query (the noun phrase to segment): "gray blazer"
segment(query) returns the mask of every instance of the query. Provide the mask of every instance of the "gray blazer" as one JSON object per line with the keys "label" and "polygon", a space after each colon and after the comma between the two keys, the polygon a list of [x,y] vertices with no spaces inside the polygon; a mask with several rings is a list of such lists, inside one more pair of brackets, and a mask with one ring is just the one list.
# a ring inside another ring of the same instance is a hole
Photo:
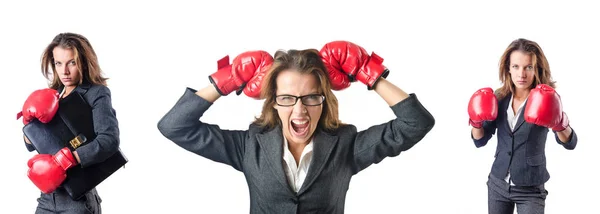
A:
{"label": "gray blazer", "polygon": [[[471,137],[474,142],[476,147],[484,147],[494,134],[497,134],[497,145],[494,160],[490,174],[498,178],[503,179],[510,173],[512,182],[516,185],[521,186],[536,186],[544,184],[549,180],[550,176],[546,166],[546,161],[545,148],[549,129],[545,127],[526,122],[524,119],[524,109],[519,115],[514,130],[511,130],[507,120],[507,112],[512,94],[509,93],[506,97],[498,101],[499,110],[497,118],[492,121],[485,121],[483,125],[484,135],[481,139],[474,139],[471,132]],[[578,139],[574,129],[571,126],[572,132],[567,143],[562,143],[554,131],[555,141],[566,149],[571,150],[575,149]],[[528,104],[526,100],[525,106]]]}
{"label": "gray blazer", "polygon": [[423,107],[414,94],[391,107],[397,118],[386,123],[370,127],[366,130],[358,132],[355,126],[346,124],[333,132],[327,132],[317,129],[314,135],[314,143],[313,158],[306,179],[297,193],[288,185],[283,166],[283,137],[281,127],[266,130],[254,124],[250,125],[248,130],[225,130],[216,125],[204,123],[198,120],[212,104],[195,94],[196,90],[188,88],[175,105],[158,123],[158,128],[163,135],[184,149],[214,161],[229,165],[245,175],[250,195],[250,213],[343,213],[346,195],[351,177],[372,164],[378,163],[386,157],[393,157],[412,147],[424,137],[433,127],[435,122],[433,116]]}
{"label": "gray blazer", "polygon": [[[76,149],[81,162],[81,167],[85,167],[102,162],[118,151],[119,145],[120,144],[119,135],[118,121],[116,117],[116,113],[112,106],[111,93],[108,87],[101,85],[93,85],[85,82],[74,89],[73,93],[79,93],[92,108],[94,127],[97,137],[90,142],[81,146]],[[30,151],[34,151],[35,149],[31,144],[26,144],[27,149]],[[59,93],[63,89],[62,87],[58,89]]]}

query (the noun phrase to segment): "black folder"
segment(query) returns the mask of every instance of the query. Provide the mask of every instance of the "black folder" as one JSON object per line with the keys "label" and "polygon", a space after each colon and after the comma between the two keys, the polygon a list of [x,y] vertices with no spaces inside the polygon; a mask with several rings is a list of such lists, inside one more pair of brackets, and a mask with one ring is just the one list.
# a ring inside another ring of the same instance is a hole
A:
{"label": "black folder", "polygon": [[[43,154],[54,154],[64,147],[68,147],[71,151],[92,141],[96,136],[94,129],[92,111],[90,107],[79,93],[73,92],[59,102],[59,107],[57,112],[53,119],[48,123],[42,123],[38,120],[34,120],[23,127],[24,134],[32,144],[38,153]],[[83,168],[79,165],[67,170],[67,178],[61,185],[73,200],[78,200],[89,191],[94,188],[127,163],[127,159],[119,148],[119,150],[103,162],[99,163]]]}

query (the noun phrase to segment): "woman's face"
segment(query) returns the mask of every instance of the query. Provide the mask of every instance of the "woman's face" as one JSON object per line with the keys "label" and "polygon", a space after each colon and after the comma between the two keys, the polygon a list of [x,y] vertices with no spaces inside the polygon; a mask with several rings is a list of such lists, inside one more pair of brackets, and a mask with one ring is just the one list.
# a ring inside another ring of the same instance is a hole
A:
{"label": "woman's face", "polygon": [[65,85],[65,88],[73,88],[78,85],[81,77],[78,67],[74,58],[74,52],[70,49],[66,49],[58,46],[53,49],[54,65],[59,78],[62,84]]}
{"label": "woman's face", "polygon": [[513,51],[510,55],[509,72],[511,76],[512,81],[515,86],[516,90],[528,90],[533,83],[535,72],[536,69],[532,63],[532,59],[530,54],[522,51]]}
{"label": "woman's face", "polygon": [[[322,113],[324,97],[318,93],[318,84],[314,75],[306,74],[300,74],[299,72],[287,70],[280,73],[276,80],[277,85],[276,96],[276,103],[274,107],[277,111],[282,124],[283,132],[284,136],[290,144],[308,144],[311,139],[320,119]],[[301,100],[296,98],[302,96]]]}

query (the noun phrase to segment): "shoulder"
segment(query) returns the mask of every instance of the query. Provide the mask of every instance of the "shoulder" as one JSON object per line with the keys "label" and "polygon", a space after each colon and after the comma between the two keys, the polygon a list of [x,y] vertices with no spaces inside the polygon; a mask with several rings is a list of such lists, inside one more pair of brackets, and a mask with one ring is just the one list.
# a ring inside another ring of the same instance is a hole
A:
{"label": "shoulder", "polygon": [[494,91],[494,95],[495,95],[498,101],[499,102],[500,102],[506,99],[511,97],[512,95],[512,93],[510,92],[506,92],[501,89],[503,88],[499,88]]}
{"label": "shoulder", "polygon": [[79,91],[85,98],[91,101],[94,101],[99,99],[100,98],[106,98],[111,99],[111,90],[106,86],[98,84],[85,84],[87,85],[82,85],[80,90]]}
{"label": "shoulder", "polygon": [[328,134],[341,136],[346,135],[351,135],[355,133],[357,133],[357,129],[355,125],[349,124],[341,124],[339,127],[333,130],[324,130],[324,132],[328,133]]}
{"label": "shoulder", "polygon": [[78,91],[91,106],[102,105],[110,104],[112,99],[111,97],[111,93],[110,89],[106,86],[98,84],[84,84],[86,85],[81,85],[80,89]]}
{"label": "shoulder", "polygon": [[111,91],[107,86],[98,84],[90,84],[89,87],[88,92],[91,92],[93,94],[106,94],[110,95],[111,93]]}
{"label": "shoulder", "polygon": [[268,132],[273,130],[274,128],[265,127],[260,125],[255,122],[252,122],[248,127],[248,129],[249,133],[254,134],[260,134]]}

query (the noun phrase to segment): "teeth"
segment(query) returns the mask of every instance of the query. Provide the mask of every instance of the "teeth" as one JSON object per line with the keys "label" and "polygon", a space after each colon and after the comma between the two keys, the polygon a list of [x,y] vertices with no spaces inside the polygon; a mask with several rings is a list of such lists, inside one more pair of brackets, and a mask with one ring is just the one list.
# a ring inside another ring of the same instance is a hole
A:
{"label": "teeth", "polygon": [[292,120],[293,123],[300,125],[304,124],[308,122],[308,120]]}

